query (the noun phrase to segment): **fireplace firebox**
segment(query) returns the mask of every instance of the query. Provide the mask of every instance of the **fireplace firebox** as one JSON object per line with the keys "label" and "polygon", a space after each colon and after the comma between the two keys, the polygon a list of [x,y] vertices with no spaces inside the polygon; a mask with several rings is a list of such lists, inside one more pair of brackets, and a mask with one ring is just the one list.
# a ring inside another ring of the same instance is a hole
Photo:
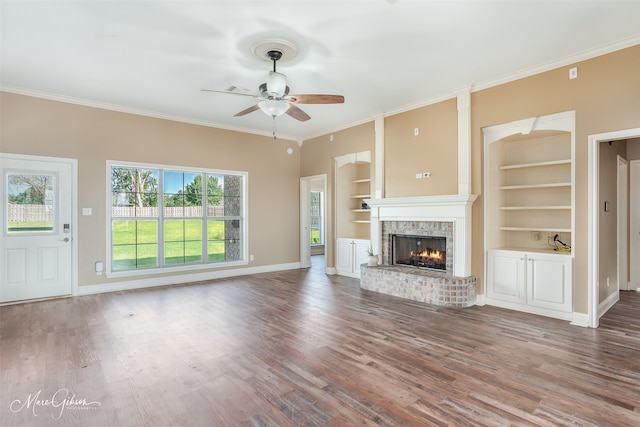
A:
{"label": "fireplace firebox", "polygon": [[446,238],[437,236],[421,236],[393,234],[392,239],[391,256],[392,264],[411,266],[419,268],[441,271],[446,271]]}

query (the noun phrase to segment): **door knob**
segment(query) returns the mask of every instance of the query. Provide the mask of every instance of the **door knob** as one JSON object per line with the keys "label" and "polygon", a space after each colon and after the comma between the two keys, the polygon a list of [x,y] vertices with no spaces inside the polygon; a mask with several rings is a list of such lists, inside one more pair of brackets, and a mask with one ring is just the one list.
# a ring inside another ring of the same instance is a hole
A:
{"label": "door knob", "polygon": [[65,239],[61,239],[58,241],[69,242],[70,239],[67,237],[63,238]]}

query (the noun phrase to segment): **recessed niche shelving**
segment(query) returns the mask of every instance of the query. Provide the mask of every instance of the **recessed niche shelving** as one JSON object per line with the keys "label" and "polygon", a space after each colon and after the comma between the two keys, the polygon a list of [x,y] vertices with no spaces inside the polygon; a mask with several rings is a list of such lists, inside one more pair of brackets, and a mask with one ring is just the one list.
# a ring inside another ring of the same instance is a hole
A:
{"label": "recessed niche shelving", "polygon": [[574,247],[574,141],[575,113],[570,111],[493,126],[484,129],[485,147],[484,168],[485,220],[486,303],[569,320],[573,305],[571,297],[573,288],[571,251],[562,242]]}

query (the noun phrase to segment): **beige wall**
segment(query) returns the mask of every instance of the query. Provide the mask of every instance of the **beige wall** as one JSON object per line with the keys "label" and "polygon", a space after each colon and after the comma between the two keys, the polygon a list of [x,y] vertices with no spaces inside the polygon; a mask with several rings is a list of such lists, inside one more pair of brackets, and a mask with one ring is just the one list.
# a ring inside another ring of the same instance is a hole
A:
{"label": "beige wall", "polygon": [[[640,127],[640,79],[636,78],[640,66],[640,45],[506,84],[472,94],[472,191],[480,195],[482,188],[482,127],[524,118],[570,110],[576,110],[575,190],[576,205],[574,284],[574,311],[587,314],[588,289],[588,136],[609,131]],[[482,247],[483,231],[482,197],[474,203],[473,268],[474,275],[481,277],[483,261]],[[577,65],[579,76],[576,80],[568,80],[568,69]]]}
{"label": "beige wall", "polygon": [[[588,288],[588,136],[605,132],[640,127],[640,81],[637,77],[640,66],[640,45],[515,81],[472,93],[471,101],[472,173],[472,193],[480,195],[473,206],[472,274],[479,280],[479,293],[483,293],[484,260],[483,239],[483,139],[482,128],[521,119],[570,110],[576,110],[575,190],[576,204],[574,286],[574,311],[587,314]],[[385,196],[457,194],[457,115],[454,99],[430,106],[385,118]],[[305,167],[311,162],[324,165],[322,171],[330,176],[330,160],[335,154],[335,149],[327,143],[328,137],[322,137],[302,146],[302,175],[320,173]],[[432,169],[423,159],[429,158],[429,149],[435,147],[446,150],[438,161],[438,173],[430,180],[415,180],[415,173],[424,168]],[[578,66],[579,78],[568,80],[568,69],[574,66]],[[361,148],[350,145],[342,148],[342,152],[355,152]],[[414,127],[419,127],[424,139],[412,136]],[[374,135],[369,135],[372,147]]]}
{"label": "beige wall", "polygon": [[[93,207],[93,217],[79,217],[80,245],[80,284],[91,284],[106,280],[92,273],[93,261],[105,258],[105,161],[109,159],[248,171],[250,189],[250,250],[256,257],[255,266],[299,261],[298,199],[299,177],[327,174],[328,241],[327,264],[333,266],[334,213],[333,206],[333,158],[346,154],[374,149],[374,123],[370,122],[334,133],[332,142],[328,135],[305,141],[300,150],[290,141],[274,141],[270,138],[66,104],[4,93],[1,98],[2,152],[78,158],[79,164],[79,207]],[[575,194],[576,208],[574,287],[574,311],[587,313],[588,250],[588,135],[640,126],[640,45],[623,50],[473,93],[471,97],[472,193],[480,195],[473,207],[472,274],[478,278],[482,294],[483,263],[483,201],[482,194],[483,146],[482,127],[568,110],[576,110]],[[457,134],[455,100],[443,102],[385,118],[385,196],[397,196],[448,194],[457,192]],[[433,179],[416,180],[414,175],[419,171],[433,172]],[[568,80],[568,68],[578,66],[579,78]],[[437,164],[429,163],[435,149],[440,157]],[[294,155],[288,156],[285,151],[288,146],[294,147]],[[413,137],[414,127],[420,127],[420,137]]]}
{"label": "beige wall", "polygon": [[[105,276],[97,276],[93,271],[94,261],[106,259],[106,160],[150,163],[168,165],[244,171],[248,172],[249,196],[249,253],[256,257],[248,266],[257,266],[299,262],[299,186],[300,152],[294,142],[194,125],[75,105],[0,92],[1,121],[0,152],[71,158],[78,159],[78,209],[79,285],[86,285],[110,282]],[[81,216],[82,207],[93,208],[93,216]],[[295,148],[292,156],[285,153],[288,147]]]}
{"label": "beige wall", "polygon": [[[458,166],[457,161],[458,151],[457,128],[457,102],[455,98],[449,100],[385,118],[385,162],[384,173],[386,197],[408,197],[412,196],[457,194],[458,190]],[[416,179],[416,173],[431,172],[431,178]],[[419,128],[419,136],[414,136],[414,128]]]}
{"label": "beige wall", "polygon": [[[364,124],[330,134],[305,141],[302,146],[300,177],[327,174],[327,192],[326,197],[327,219],[325,250],[327,267],[334,267],[334,257],[336,233],[335,228],[335,204],[334,199],[335,189],[334,158],[348,154],[370,150],[373,154],[375,137],[374,122]],[[372,157],[372,177],[374,166]],[[329,140],[332,134],[333,141]]]}

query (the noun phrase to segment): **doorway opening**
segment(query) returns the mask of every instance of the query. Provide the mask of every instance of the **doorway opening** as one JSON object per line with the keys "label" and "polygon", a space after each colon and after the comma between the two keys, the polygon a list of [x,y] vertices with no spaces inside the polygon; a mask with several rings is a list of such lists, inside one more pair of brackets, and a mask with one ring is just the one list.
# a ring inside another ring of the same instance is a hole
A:
{"label": "doorway opening", "polygon": [[326,214],[327,210],[327,181],[326,174],[311,176],[300,178],[300,263],[302,268],[311,267],[313,261],[318,261],[324,263],[324,257],[321,261],[320,255],[325,255],[327,222]]}
{"label": "doorway opening", "polygon": [[[628,161],[632,163],[635,156],[640,160],[640,128],[625,130],[592,135],[588,139],[589,143],[588,226],[588,326],[595,328],[599,326],[599,319],[619,298],[619,289],[625,290],[620,284],[625,278],[618,279],[618,268],[619,230],[625,227],[618,227],[618,197],[628,197],[634,190],[630,187],[629,192],[619,191],[617,182],[619,161],[617,155],[622,148]],[[639,222],[638,218],[633,218],[633,209],[630,209],[628,235],[630,248],[634,239],[640,240],[640,236],[634,236],[634,223]],[[616,258],[614,263],[604,256],[612,252]],[[629,260],[634,252],[630,249],[626,254]],[[629,198],[629,205],[633,204],[633,199]],[[621,275],[626,277],[626,272],[622,270]],[[616,203],[612,203],[612,198],[616,198]],[[629,268],[635,263],[629,262]],[[610,234],[608,228],[613,230]]]}

